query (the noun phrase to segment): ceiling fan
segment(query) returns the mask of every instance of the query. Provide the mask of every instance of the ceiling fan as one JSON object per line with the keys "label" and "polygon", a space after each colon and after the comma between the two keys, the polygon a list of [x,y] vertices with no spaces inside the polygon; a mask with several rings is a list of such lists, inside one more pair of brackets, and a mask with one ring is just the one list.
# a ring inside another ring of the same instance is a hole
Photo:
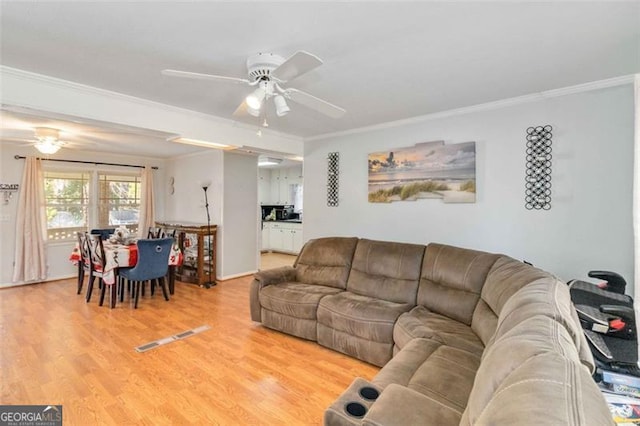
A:
{"label": "ceiling fan", "polygon": [[246,98],[234,112],[233,116],[241,116],[247,113],[252,116],[259,117],[267,100],[273,99],[277,116],[282,117],[290,111],[287,100],[300,104],[332,118],[340,118],[347,112],[340,107],[307,93],[291,87],[282,87],[288,82],[316,68],[322,64],[322,60],[316,56],[304,51],[299,51],[286,59],[272,53],[260,53],[250,56],[246,62],[248,74],[248,78],[241,78],[198,73],[168,69],[162,70],[162,74],[168,76],[245,84],[252,87],[257,87]]}

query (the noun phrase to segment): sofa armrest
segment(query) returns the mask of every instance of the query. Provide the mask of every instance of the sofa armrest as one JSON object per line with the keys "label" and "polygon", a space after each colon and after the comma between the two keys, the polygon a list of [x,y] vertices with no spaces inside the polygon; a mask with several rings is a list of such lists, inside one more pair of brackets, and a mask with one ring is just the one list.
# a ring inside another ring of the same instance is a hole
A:
{"label": "sofa armrest", "polygon": [[254,279],[260,284],[260,288],[273,284],[290,281],[296,281],[296,270],[291,266],[285,266],[267,270],[260,271],[254,274]]}
{"label": "sofa armrest", "polygon": [[462,414],[458,409],[441,403],[423,394],[404,386],[396,384],[389,384],[384,390],[363,419],[363,425],[369,426],[412,425],[420,424],[427,425],[459,425]]}
{"label": "sofa armrest", "polygon": [[296,269],[290,266],[286,266],[258,272],[254,274],[254,279],[251,284],[250,291],[250,314],[253,321],[261,322],[261,308],[259,300],[259,293],[262,288],[269,285],[290,281],[295,281],[296,277]]}

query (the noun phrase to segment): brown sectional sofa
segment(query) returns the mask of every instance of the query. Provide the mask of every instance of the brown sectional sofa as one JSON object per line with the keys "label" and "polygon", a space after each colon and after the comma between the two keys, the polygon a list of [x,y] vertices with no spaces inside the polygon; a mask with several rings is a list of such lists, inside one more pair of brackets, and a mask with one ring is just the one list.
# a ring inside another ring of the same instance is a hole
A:
{"label": "brown sectional sofa", "polygon": [[[382,367],[371,383],[358,378],[325,413],[325,424],[407,425],[412,424],[441,425],[530,424],[595,425],[612,424],[612,418],[603,398],[591,377],[593,360],[569,297],[567,286],[547,273],[506,256],[432,243],[427,246],[352,238],[333,237],[311,240],[304,247],[293,266],[258,272],[255,276],[250,293],[251,317],[268,327],[307,339]],[[358,393],[364,387],[375,389],[380,396],[367,399]]]}

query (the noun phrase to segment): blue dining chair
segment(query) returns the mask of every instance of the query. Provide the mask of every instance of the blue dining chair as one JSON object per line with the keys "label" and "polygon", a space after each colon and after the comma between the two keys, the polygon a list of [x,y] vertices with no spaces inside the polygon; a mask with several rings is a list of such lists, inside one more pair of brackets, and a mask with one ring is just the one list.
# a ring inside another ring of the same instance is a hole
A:
{"label": "blue dining chair", "polygon": [[107,228],[101,229],[95,228],[97,229],[91,229],[90,234],[95,235],[100,235],[102,239],[103,240],[107,240],[110,236],[114,234],[115,230],[114,228]]}
{"label": "blue dining chair", "polygon": [[145,282],[158,279],[162,287],[165,300],[169,300],[166,282],[164,278],[167,275],[169,258],[173,242],[173,238],[163,238],[161,239],[141,239],[137,241],[138,253],[138,259],[136,265],[131,268],[121,268],[119,271],[119,276],[133,282],[133,287],[132,291],[135,297],[134,308],[138,307],[139,294]]}

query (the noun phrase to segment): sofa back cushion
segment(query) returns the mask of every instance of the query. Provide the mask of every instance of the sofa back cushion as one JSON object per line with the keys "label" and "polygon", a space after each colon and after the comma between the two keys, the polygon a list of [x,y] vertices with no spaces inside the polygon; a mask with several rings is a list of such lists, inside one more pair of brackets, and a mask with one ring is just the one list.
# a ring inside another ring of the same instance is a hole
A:
{"label": "sofa back cushion", "polygon": [[347,285],[347,290],[356,294],[372,297],[398,303],[415,304],[417,290],[425,246],[412,244],[360,239],[357,245]]}
{"label": "sofa back cushion", "polygon": [[468,325],[470,325],[485,280],[490,269],[500,255],[439,244],[431,243],[426,247],[423,263],[416,304],[425,306],[430,310]]}
{"label": "sofa back cushion", "polygon": [[591,424],[611,424],[611,418],[603,398],[588,371],[580,362],[577,349],[572,337],[563,324],[545,315],[534,315],[525,319],[496,338],[492,345],[486,349],[475,379],[460,425],[487,424],[514,425],[535,423],[572,425]]}
{"label": "sofa back cushion", "polygon": [[487,345],[487,350],[497,340],[524,321],[529,318],[538,315],[546,316],[562,325],[566,330],[577,350],[580,361],[591,371],[595,369],[594,361],[579,320],[570,298],[569,287],[564,283],[557,280],[540,279],[526,285],[515,293],[504,305],[498,320],[496,331]]}
{"label": "sofa back cushion", "polygon": [[614,425],[608,406],[601,392],[587,370],[580,364],[557,353],[549,352],[530,359],[515,370],[500,383],[490,399],[483,404],[477,404],[474,395],[475,383],[467,406],[460,421],[459,426],[488,425],[515,426],[537,424],[572,426],[595,425]]}
{"label": "sofa back cushion", "polygon": [[554,280],[553,276],[548,273],[507,256],[499,256],[489,271],[480,295],[480,299],[473,314],[471,325],[472,330],[477,334],[486,346],[492,337],[496,329],[499,315],[504,305],[514,293],[526,285],[539,279]]}
{"label": "sofa back cushion", "polygon": [[327,238],[320,238],[311,240],[306,243],[298,256],[294,265],[296,272],[296,281],[303,283],[321,285],[333,287],[345,290],[350,271],[354,253],[358,239],[354,237],[329,237]]}

